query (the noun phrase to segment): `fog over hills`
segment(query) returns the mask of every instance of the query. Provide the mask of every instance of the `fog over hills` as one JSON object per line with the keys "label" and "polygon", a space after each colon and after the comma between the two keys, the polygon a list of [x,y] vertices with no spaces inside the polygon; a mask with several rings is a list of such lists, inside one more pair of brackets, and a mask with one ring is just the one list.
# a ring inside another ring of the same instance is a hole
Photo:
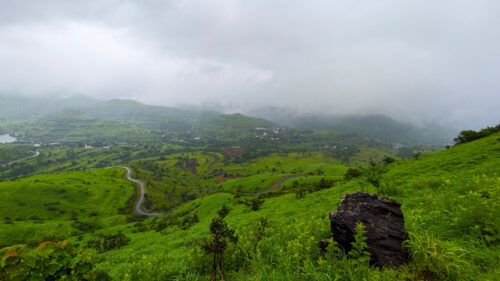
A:
{"label": "fog over hills", "polygon": [[110,100],[99,100],[79,95],[73,95],[64,97],[31,98],[27,97],[0,96],[1,109],[0,114],[0,121],[33,121],[43,119],[42,125],[46,120],[55,118],[61,121],[74,117],[86,119],[93,118],[103,120],[125,122],[150,130],[178,130],[182,128],[198,128],[209,127],[217,123],[217,118],[223,114],[243,113],[249,116],[270,120],[255,121],[268,127],[284,126],[294,128],[318,130],[326,130],[352,134],[363,137],[369,137],[395,143],[418,144],[435,144],[440,145],[451,142],[453,137],[457,135],[457,130],[433,124],[417,126],[409,123],[401,122],[383,115],[332,115],[317,113],[302,113],[289,108],[268,106],[264,107],[251,107],[241,111],[235,111],[234,108],[221,106],[208,106],[204,107],[194,106],[171,107],[147,105],[131,100],[116,99]]}
{"label": "fog over hills", "polygon": [[238,112],[269,105],[297,109],[300,113],[328,115],[385,115],[397,120],[423,125],[433,123],[448,127],[478,129],[500,121],[500,106],[498,74],[500,39],[498,33],[500,5],[498,1],[422,1],[406,2],[386,0],[373,2],[327,1],[308,3],[297,1],[218,1],[214,3],[203,1],[84,1],[22,1],[3,2],[0,18],[0,94],[43,96],[78,92],[99,99],[133,99],[147,104],[173,106],[181,104],[200,106],[212,103],[239,107]]}

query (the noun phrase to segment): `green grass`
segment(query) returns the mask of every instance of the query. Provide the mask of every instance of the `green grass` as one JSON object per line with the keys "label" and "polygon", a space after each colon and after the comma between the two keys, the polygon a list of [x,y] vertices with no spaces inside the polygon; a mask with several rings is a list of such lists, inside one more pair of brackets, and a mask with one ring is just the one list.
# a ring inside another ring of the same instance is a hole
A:
{"label": "green grass", "polygon": [[0,166],[4,165],[12,161],[13,161],[25,158],[30,156],[33,155],[33,150],[31,145],[22,145],[9,143],[7,144],[0,144]]}
{"label": "green grass", "polygon": [[76,172],[68,172],[46,175],[39,175],[15,181],[0,182],[0,212],[2,216],[0,223],[0,244],[6,245],[18,241],[24,241],[37,240],[47,236],[67,237],[71,235],[74,230],[71,226],[74,217],[82,221],[91,222],[102,227],[124,223],[125,216],[119,214],[117,208],[125,206],[125,202],[133,193],[134,188],[130,182],[122,179],[123,169],[103,169],[99,170]]}
{"label": "green grass", "polygon": [[279,174],[268,172],[264,172],[264,173],[252,176],[227,180],[226,182],[220,184],[220,190],[235,193],[252,193],[261,191],[271,187],[275,183],[280,179],[288,175],[285,174]]}
{"label": "green grass", "polygon": [[[228,251],[226,279],[237,280],[333,280],[336,276],[349,280],[417,280],[424,279],[441,280],[495,280],[499,272],[500,249],[498,240],[499,226],[497,222],[500,184],[499,134],[468,144],[462,145],[413,160],[400,161],[386,167],[387,171],[383,176],[381,188],[377,189],[361,178],[338,184],[332,188],[305,195],[301,200],[290,194],[267,198],[258,211],[251,211],[247,206],[236,203],[239,199],[229,194],[216,194],[197,199],[183,206],[179,211],[186,210],[199,216],[200,222],[185,231],[173,225],[160,232],[152,230],[132,234],[131,228],[123,227],[132,238],[132,243],[125,248],[106,254],[99,266],[109,272],[118,280],[137,273],[141,264],[146,269],[149,262],[156,265],[141,273],[146,280],[158,280],[182,276],[204,275],[203,271],[197,271],[203,260],[191,242],[208,235],[208,224],[222,205],[228,205],[232,209],[227,219],[231,227],[238,229],[242,251],[234,249]],[[365,191],[377,193],[399,200],[402,204],[407,229],[411,238],[409,245],[413,258],[409,264],[398,269],[373,269],[345,260],[319,260],[317,245],[319,239],[329,237],[328,213],[338,207],[342,194],[355,191]],[[259,247],[258,257],[244,250],[249,242],[250,229],[263,215],[269,220],[270,225]],[[237,265],[240,254],[249,255],[243,265]],[[145,221],[149,225],[164,218],[158,218]],[[300,178],[301,181],[314,181],[315,177]],[[479,232],[474,231],[479,224]]]}
{"label": "green grass", "polygon": [[[11,196],[1,202],[1,211],[14,219],[36,212],[45,222],[35,225],[30,221],[14,221],[14,225],[6,223],[0,225],[2,244],[8,244],[13,236],[34,239],[29,233],[67,234],[71,241],[83,245],[98,234],[111,234],[120,231],[132,240],[124,247],[100,255],[95,263],[117,280],[208,280],[209,258],[201,252],[196,242],[208,235],[210,221],[224,204],[232,209],[226,219],[231,228],[236,229],[239,239],[238,246],[230,245],[225,256],[226,280],[496,280],[500,273],[500,133],[486,138],[414,159],[398,161],[383,167],[378,189],[370,183],[365,175],[348,181],[340,181],[330,188],[307,194],[299,199],[293,192],[266,197],[257,212],[239,201],[247,198],[225,193],[205,194],[218,191],[214,181],[225,176],[216,172],[251,176],[225,181],[223,189],[233,192],[241,186],[241,190],[262,190],[284,175],[305,175],[288,181],[280,188],[284,192],[290,192],[294,181],[304,184],[313,184],[322,178],[340,180],[347,168],[339,164],[339,160],[320,152],[276,154],[258,158],[245,163],[228,162],[209,167],[210,157],[198,152],[151,157],[129,162],[134,169],[134,177],[149,180],[148,191],[154,204],[183,203],[175,213],[134,223],[127,223],[116,211],[132,195],[132,185],[121,178],[124,171],[113,169],[43,175],[0,184],[0,195]],[[366,191],[393,198],[401,202],[410,239],[407,244],[413,260],[398,269],[376,269],[341,256],[319,258],[318,240],[330,237],[328,213],[336,210],[344,193]],[[39,203],[41,197],[58,202],[69,212],[76,212],[81,221],[94,222],[104,227],[94,232],[76,232],[68,214],[53,213]],[[178,167],[180,157],[196,158],[199,165],[195,175]],[[254,245],[256,226],[263,216],[269,223],[260,242]],[[198,198],[183,201],[166,197],[167,193],[180,194],[192,190],[197,192]],[[195,214],[200,221],[183,228],[180,222]],[[21,212],[18,204],[27,194],[32,205]],[[99,217],[90,217],[86,209],[100,208]],[[55,193],[62,185],[67,189],[68,199]],[[105,205],[92,205],[90,198],[101,198]],[[89,194],[81,193],[86,187]]]}

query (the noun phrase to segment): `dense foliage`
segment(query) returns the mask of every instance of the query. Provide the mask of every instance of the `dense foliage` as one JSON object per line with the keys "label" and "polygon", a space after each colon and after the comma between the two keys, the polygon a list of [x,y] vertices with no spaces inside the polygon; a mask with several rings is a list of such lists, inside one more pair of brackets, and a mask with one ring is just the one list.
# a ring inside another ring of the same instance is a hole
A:
{"label": "dense foliage", "polygon": [[477,132],[473,130],[465,130],[460,132],[460,133],[454,140],[456,144],[461,144],[473,141],[490,135],[496,133],[500,131],[500,124],[494,127],[489,127],[482,129],[481,130]]}
{"label": "dense foliage", "polygon": [[44,242],[40,244],[35,248],[28,247],[27,245],[15,245],[0,250],[0,279],[5,281],[40,280],[94,280],[99,281],[112,280],[107,274],[99,270],[95,270],[93,264],[93,257],[90,252],[71,246],[66,240],[59,242]]}

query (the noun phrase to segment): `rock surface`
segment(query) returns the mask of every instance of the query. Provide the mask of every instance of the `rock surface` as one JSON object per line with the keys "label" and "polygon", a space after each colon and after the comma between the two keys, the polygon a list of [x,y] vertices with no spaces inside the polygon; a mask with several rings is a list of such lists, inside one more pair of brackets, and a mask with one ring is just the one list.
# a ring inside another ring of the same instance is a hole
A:
{"label": "rock surface", "polygon": [[408,235],[404,227],[404,219],[400,203],[385,197],[378,197],[377,195],[363,192],[358,192],[343,195],[338,211],[330,213],[331,229],[333,238],[346,253],[352,249],[351,244],[354,240],[355,228],[357,222],[361,222],[365,225],[367,232],[366,234],[368,247],[367,251],[371,254],[370,264],[378,266],[393,266],[397,267],[408,261],[408,254],[402,245],[403,241],[407,239]]}
{"label": "rock surface", "polygon": [[327,247],[328,247],[330,243],[329,241],[325,239],[321,239],[319,244],[320,252],[321,257],[325,257],[327,253]]}

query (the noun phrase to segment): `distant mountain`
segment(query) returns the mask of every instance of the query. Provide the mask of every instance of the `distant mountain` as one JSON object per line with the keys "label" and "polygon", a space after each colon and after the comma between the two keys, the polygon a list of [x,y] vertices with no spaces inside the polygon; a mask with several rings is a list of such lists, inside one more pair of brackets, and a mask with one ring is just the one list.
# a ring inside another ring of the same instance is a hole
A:
{"label": "distant mountain", "polygon": [[[354,134],[363,137],[374,138],[393,143],[412,144],[438,144],[449,143],[457,133],[453,130],[437,126],[418,127],[412,124],[400,122],[383,115],[353,115],[341,116],[321,114],[302,114],[289,109],[270,106],[242,112],[249,116],[238,114],[227,115],[213,110],[208,110],[201,108],[175,108],[171,107],[147,105],[131,100],[111,100],[103,101],[90,98],[80,95],[74,95],[67,97],[56,97],[36,98],[9,96],[0,96],[0,126],[6,128],[5,124],[9,122],[35,120],[51,115],[75,109],[82,113],[100,120],[117,121],[130,124],[136,127],[159,133],[167,132],[224,136],[229,138],[238,134],[233,130],[246,131],[250,128],[261,127],[275,127],[281,125],[298,128],[318,130],[327,130]],[[224,107],[217,110],[224,111]]]}
{"label": "distant mountain", "polygon": [[28,97],[8,95],[0,95],[0,121],[18,121],[38,119],[39,118],[51,114],[59,112],[72,108],[85,106],[99,102],[100,101],[81,95],[74,95],[66,97]]}
{"label": "distant mountain", "polygon": [[420,127],[407,123],[397,121],[389,117],[381,115],[346,115],[306,114],[302,114],[290,109],[275,107],[263,107],[246,112],[249,115],[268,119],[281,124],[293,127],[321,130],[339,131],[382,140],[394,143],[411,144],[441,144],[451,142],[457,132],[451,129],[442,127],[436,125],[425,127]]}
{"label": "distant mountain", "polygon": [[119,121],[130,123],[141,127],[153,130],[186,130],[192,127],[198,127],[203,121],[212,119],[221,114],[213,111],[192,110],[159,106],[146,105],[132,100],[120,100],[117,99],[113,100],[105,101],[81,107],[82,111],[99,119]]}
{"label": "distant mountain", "polygon": [[124,139],[137,141],[151,138],[149,131],[127,123],[118,121],[101,120],[85,113],[77,109],[68,109],[63,111],[47,115],[35,121],[30,121],[12,125],[12,127],[16,132],[20,136],[37,139],[46,142],[52,142],[63,139],[70,141],[119,141]]}
{"label": "distant mountain", "polygon": [[181,138],[193,139],[202,136],[220,140],[233,141],[250,136],[256,127],[274,127],[278,125],[270,121],[259,118],[246,116],[239,114],[223,114],[218,112],[200,109],[173,108],[169,107],[147,105],[131,100],[115,100],[101,101],[81,96],[74,96],[66,98],[29,98],[23,97],[1,96],[0,120],[4,123],[4,132],[14,132],[25,137],[47,140],[58,138],[67,138],[72,140],[99,139],[145,139],[141,136],[148,135],[148,140],[153,140],[160,136],[171,136]]}

